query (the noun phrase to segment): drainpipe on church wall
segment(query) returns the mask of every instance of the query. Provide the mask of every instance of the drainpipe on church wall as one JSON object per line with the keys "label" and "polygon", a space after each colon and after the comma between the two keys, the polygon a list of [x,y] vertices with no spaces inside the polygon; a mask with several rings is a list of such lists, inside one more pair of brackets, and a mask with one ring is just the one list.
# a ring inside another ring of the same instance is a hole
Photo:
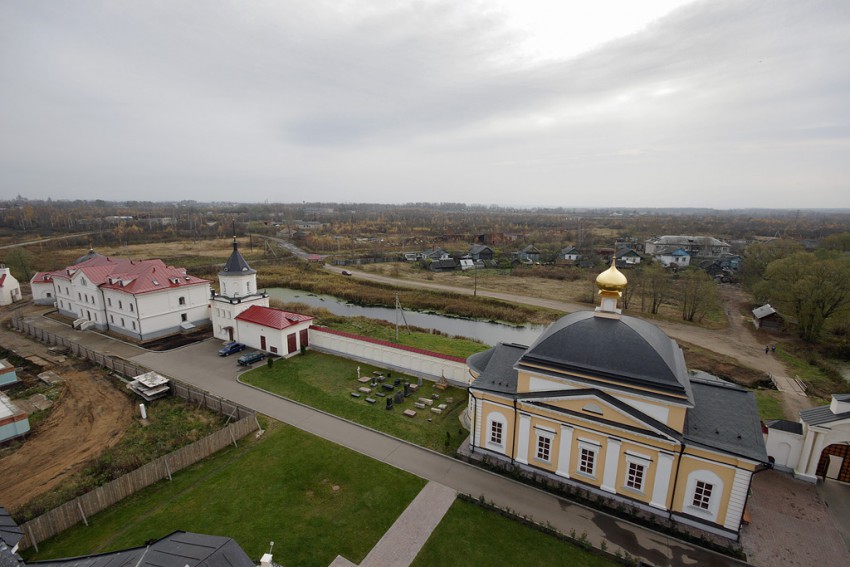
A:
{"label": "drainpipe on church wall", "polygon": [[668,519],[672,521],[673,517],[677,487],[679,478],[680,467],[683,454],[685,447],[684,443],[681,443],[679,457],[677,461],[676,472],[674,479],[673,491],[671,497],[669,514]]}

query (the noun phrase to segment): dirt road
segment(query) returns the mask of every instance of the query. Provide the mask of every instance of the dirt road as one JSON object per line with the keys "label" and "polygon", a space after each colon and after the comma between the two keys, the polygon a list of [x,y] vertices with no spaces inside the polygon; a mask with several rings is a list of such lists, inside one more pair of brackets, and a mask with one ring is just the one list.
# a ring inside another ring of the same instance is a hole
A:
{"label": "dirt road", "polygon": [[[80,370],[74,368],[74,359],[48,367],[65,380],[66,387],[48,419],[42,423],[20,448],[0,460],[0,478],[5,479],[0,485],[0,503],[12,512],[34,497],[54,488],[69,476],[82,468],[87,462],[118,441],[133,417],[133,406],[129,399],[109,382],[104,373],[100,369]],[[8,329],[3,325],[0,329],[0,345],[22,356],[38,355],[44,360],[62,360],[47,350],[46,346]]]}

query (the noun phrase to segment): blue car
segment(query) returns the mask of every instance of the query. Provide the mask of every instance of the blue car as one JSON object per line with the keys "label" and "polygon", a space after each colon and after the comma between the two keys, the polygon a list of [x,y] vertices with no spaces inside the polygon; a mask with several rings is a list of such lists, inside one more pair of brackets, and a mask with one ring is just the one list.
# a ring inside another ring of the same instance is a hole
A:
{"label": "blue car", "polygon": [[246,347],[245,345],[237,342],[230,342],[225,344],[223,348],[218,351],[219,356],[228,356],[235,353],[239,352],[245,349]]}
{"label": "blue car", "polygon": [[255,351],[242,355],[237,361],[240,366],[248,366],[265,358],[265,353]]}

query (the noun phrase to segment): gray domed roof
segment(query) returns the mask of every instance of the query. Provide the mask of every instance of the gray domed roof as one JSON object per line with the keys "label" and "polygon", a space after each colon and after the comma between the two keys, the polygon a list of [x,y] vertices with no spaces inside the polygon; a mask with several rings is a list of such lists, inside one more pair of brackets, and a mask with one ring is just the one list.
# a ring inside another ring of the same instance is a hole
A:
{"label": "gray domed roof", "polygon": [[650,390],[665,396],[684,397],[692,403],[693,398],[683,354],[677,344],[655,325],[639,319],[627,316],[612,318],[596,315],[592,312],[576,312],[560,319],[546,330],[518,361],[518,365],[588,377],[589,381],[602,380],[613,386],[617,385]]}

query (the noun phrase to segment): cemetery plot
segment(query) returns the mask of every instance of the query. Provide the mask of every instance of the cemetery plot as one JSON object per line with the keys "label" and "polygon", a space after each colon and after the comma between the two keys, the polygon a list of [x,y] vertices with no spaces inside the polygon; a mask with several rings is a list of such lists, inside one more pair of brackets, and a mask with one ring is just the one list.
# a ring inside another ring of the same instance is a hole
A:
{"label": "cemetery plot", "polygon": [[468,433],[461,425],[459,417],[466,408],[466,394],[463,390],[435,383],[349,360],[311,351],[302,356],[279,361],[272,368],[264,367],[258,368],[242,376],[240,380],[283,396],[434,450],[453,454]]}

